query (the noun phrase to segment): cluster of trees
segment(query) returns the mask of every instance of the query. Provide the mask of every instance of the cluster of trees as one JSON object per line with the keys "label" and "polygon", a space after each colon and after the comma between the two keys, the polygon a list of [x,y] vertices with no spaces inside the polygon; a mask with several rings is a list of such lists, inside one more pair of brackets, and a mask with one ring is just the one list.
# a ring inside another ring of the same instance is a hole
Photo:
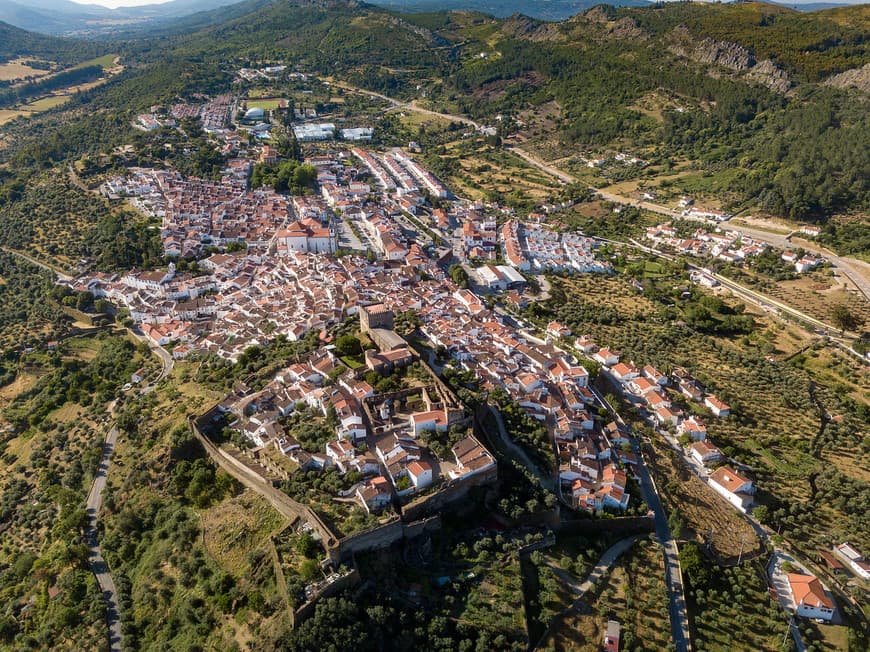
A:
{"label": "cluster of trees", "polygon": [[264,185],[271,186],[276,192],[288,192],[299,195],[309,193],[314,189],[317,177],[316,168],[309,164],[303,164],[291,159],[280,163],[276,165],[258,164],[254,167],[251,180],[252,188],[258,188]]}
{"label": "cluster of trees", "polygon": [[110,401],[141,362],[135,357],[135,347],[126,337],[105,337],[96,356],[88,362],[77,359],[65,359],[55,353],[51,358],[52,369],[32,387],[16,396],[6,412],[6,417],[21,429],[39,425],[51,412],[69,402],[84,406]]}
{"label": "cluster of trees", "polygon": [[[0,278],[4,279],[0,287],[0,350],[10,357],[10,362],[16,358],[19,352],[12,350],[16,347],[28,347],[33,346],[55,335],[59,335],[66,329],[69,319],[54,307],[48,299],[52,296],[53,282],[50,274],[4,251],[0,251]],[[40,332],[45,325],[49,327],[47,333]],[[14,379],[5,374],[1,374],[8,381]]]}
{"label": "cluster of trees", "polygon": [[104,54],[106,50],[103,44],[82,39],[69,39],[50,36],[25,30],[3,22],[0,26],[0,63],[20,57],[37,57],[51,61],[72,65]]}

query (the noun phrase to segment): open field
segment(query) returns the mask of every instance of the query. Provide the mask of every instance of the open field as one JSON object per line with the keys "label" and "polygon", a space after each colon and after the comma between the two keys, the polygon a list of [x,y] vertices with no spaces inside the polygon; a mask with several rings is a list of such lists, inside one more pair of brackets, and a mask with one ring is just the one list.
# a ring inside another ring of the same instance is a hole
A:
{"label": "open field", "polygon": [[83,62],[69,69],[74,70],[95,65],[101,65],[105,70],[117,65],[118,54],[107,54],[102,56]]}
{"label": "open field", "polygon": [[0,126],[15,119],[19,117],[32,115],[31,111],[22,110],[18,109],[0,109]]}
{"label": "open field", "polygon": [[260,99],[249,99],[246,103],[249,109],[252,108],[261,108],[265,110],[272,110],[278,108],[279,104],[285,100],[278,98],[264,98]]}
{"label": "open field", "polygon": [[267,501],[250,490],[246,490],[203,512],[202,517],[203,539],[207,550],[224,569],[235,576],[242,576],[249,566],[249,553],[264,544],[270,534],[282,526],[283,520],[279,513],[271,507]]}
{"label": "open field", "polygon": [[39,112],[46,111],[66,103],[70,99],[70,95],[52,95],[34,101],[23,106],[22,108],[32,112]]}
{"label": "open field", "polygon": [[20,79],[24,79],[29,76],[36,77],[43,77],[49,74],[49,71],[39,69],[28,66],[25,62],[32,59],[19,58],[0,64],[0,81],[15,81]]}
{"label": "open field", "polygon": [[493,148],[476,140],[468,139],[452,143],[446,147],[441,159],[451,172],[447,175],[442,175],[442,180],[460,196],[475,199],[497,199],[509,204],[517,202],[530,205],[546,200],[557,187],[556,182],[548,175],[530,166],[518,156],[508,151]]}

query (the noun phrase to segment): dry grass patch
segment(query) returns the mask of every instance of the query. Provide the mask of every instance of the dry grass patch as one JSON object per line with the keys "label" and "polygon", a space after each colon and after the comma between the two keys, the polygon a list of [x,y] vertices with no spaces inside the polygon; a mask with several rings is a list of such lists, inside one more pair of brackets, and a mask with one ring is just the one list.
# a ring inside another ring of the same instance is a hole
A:
{"label": "dry grass patch", "polygon": [[270,535],[283,525],[283,518],[271,507],[267,501],[252,491],[246,490],[239,495],[228,499],[201,513],[204,544],[209,553],[224,569],[237,577],[243,575],[249,566],[248,553],[264,544]]}
{"label": "dry grass patch", "polygon": [[29,59],[18,58],[7,62],[0,65],[0,81],[10,81],[23,80],[28,77],[44,77],[48,75],[50,71],[42,70],[30,66],[25,62],[33,60]]}
{"label": "dry grass patch", "polygon": [[686,467],[683,461],[675,458],[675,454],[663,444],[656,442],[654,446],[655,453],[648,456],[649,466],[670,510],[677,508],[686,526],[684,536],[703,544],[710,543],[712,552],[724,560],[735,558],[740,554],[741,546],[745,557],[760,552],[762,548],[751,526],[737,513],[735,509]]}

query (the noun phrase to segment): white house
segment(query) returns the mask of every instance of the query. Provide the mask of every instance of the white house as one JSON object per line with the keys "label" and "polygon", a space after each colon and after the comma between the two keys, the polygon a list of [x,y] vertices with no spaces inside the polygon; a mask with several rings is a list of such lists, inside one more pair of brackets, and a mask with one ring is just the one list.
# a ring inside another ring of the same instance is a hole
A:
{"label": "white house", "polygon": [[362,505],[367,512],[379,511],[390,503],[391,499],[391,493],[387,479],[382,476],[378,476],[369,480],[363,485],[357,488],[356,494]]}
{"label": "white house", "polygon": [[847,542],[836,546],[835,550],[840,557],[844,559],[854,573],[866,580],[870,580],[870,566],[860,552]]}
{"label": "white house", "polygon": [[446,413],[442,410],[434,410],[434,411],[415,413],[410,416],[410,425],[413,430],[415,436],[419,436],[422,431],[427,430],[445,431],[448,427]]}
{"label": "white house", "polygon": [[662,405],[655,410],[655,416],[659,423],[664,426],[671,425],[677,425],[679,418],[679,413],[674,411],[669,407]]}
{"label": "white house", "polygon": [[431,466],[424,460],[410,462],[407,467],[407,472],[410,479],[416,490],[424,489],[432,484],[433,475]]}
{"label": "white house", "polygon": [[617,353],[605,348],[600,349],[592,355],[593,359],[605,366],[609,366],[617,364],[619,361],[619,356]]}
{"label": "white house", "polygon": [[705,441],[707,436],[707,429],[704,423],[695,417],[690,417],[682,422],[678,427],[678,430],[682,433],[689,435],[693,441],[700,442]]}
{"label": "white house", "polygon": [[730,407],[715,396],[711,394],[706,396],[703,403],[708,407],[715,416],[720,417],[726,417],[730,415]]}
{"label": "white house", "polygon": [[743,476],[728,466],[722,466],[714,471],[709,477],[711,487],[739,509],[745,512],[753,503],[752,494],[756,493],[753,481]]}
{"label": "white house", "polygon": [[668,378],[651,365],[645,365],[643,368],[643,375],[648,379],[661,386],[666,386],[668,383]]}
{"label": "white house", "polygon": [[835,612],[835,607],[833,601],[824,587],[816,576],[793,573],[788,573],[787,578],[794,602],[796,615],[811,618],[817,618],[825,620],[831,620]]}
{"label": "white house", "polygon": [[692,444],[690,448],[690,455],[700,463],[705,464],[718,461],[723,458],[722,452],[715,446],[705,441],[699,441]]}

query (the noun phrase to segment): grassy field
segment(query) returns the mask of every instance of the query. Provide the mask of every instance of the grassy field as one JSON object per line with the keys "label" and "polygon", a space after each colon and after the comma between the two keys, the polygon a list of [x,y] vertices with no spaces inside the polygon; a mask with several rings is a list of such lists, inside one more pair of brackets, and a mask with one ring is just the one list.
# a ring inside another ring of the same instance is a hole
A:
{"label": "grassy field", "polygon": [[32,115],[32,112],[18,109],[0,109],[0,126],[15,119],[19,117]]}
{"label": "grassy field", "polygon": [[247,490],[236,496],[232,497],[202,513],[203,540],[208,553],[219,563],[221,567],[235,576],[240,577],[250,569],[250,552],[264,545],[270,534],[283,526],[284,520],[277,511],[272,508],[266,500],[251,491]]}
{"label": "grassy field", "polygon": [[252,108],[261,108],[265,110],[271,110],[276,109],[283,100],[279,98],[264,98],[262,99],[250,99],[246,102],[249,109]]}
{"label": "grassy field", "polygon": [[22,108],[32,112],[40,112],[48,110],[64,104],[69,101],[70,97],[69,95],[52,95],[32,102],[23,106]]}
{"label": "grassy field", "polygon": [[13,81],[25,78],[29,76],[38,77],[42,77],[48,75],[49,71],[42,70],[30,67],[24,62],[28,59],[17,59],[0,64],[0,81]]}
{"label": "grassy field", "polygon": [[71,68],[71,70],[74,70],[90,66],[99,65],[106,69],[112,67],[118,55],[116,54],[107,54],[102,56],[83,62]]}
{"label": "grassy field", "polygon": [[475,139],[467,139],[451,143],[440,157],[450,166],[452,173],[442,180],[454,189],[457,195],[473,199],[498,199],[509,204],[517,202],[530,205],[546,200],[559,185],[550,176],[532,167],[516,155],[507,151],[493,148]]}

